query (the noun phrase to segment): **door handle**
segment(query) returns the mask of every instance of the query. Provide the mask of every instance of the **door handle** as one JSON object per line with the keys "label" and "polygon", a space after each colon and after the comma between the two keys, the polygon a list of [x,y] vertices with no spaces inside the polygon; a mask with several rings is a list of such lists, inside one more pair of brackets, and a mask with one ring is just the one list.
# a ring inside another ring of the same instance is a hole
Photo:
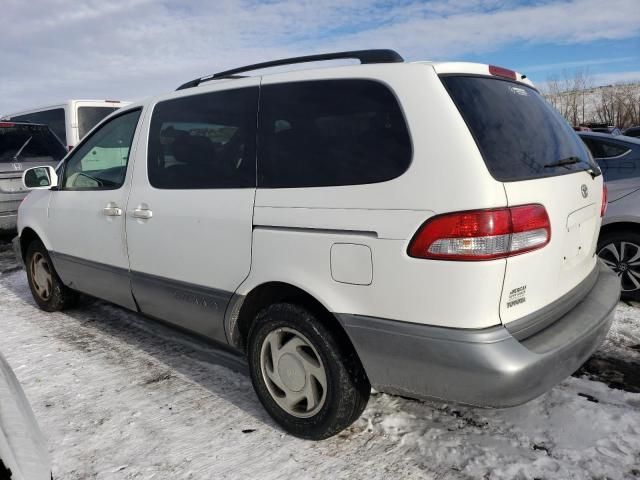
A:
{"label": "door handle", "polygon": [[102,211],[105,216],[121,216],[123,212],[121,208],[119,208],[115,202],[109,202],[106,207],[104,207]]}
{"label": "door handle", "polygon": [[148,219],[152,218],[152,211],[145,206],[141,205],[134,209],[132,213],[133,217],[141,219]]}

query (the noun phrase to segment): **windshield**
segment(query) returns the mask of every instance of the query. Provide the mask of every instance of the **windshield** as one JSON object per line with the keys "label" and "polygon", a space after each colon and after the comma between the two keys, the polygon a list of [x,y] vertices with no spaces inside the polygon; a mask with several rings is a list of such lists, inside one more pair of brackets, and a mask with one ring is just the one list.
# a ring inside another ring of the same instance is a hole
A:
{"label": "windshield", "polygon": [[118,107],[78,107],[78,128],[79,138],[82,139],[94,126],[111,113],[118,109]]}
{"label": "windshield", "polygon": [[27,161],[31,159],[36,159],[44,161],[60,161],[66,154],[66,149],[49,129],[46,125],[35,125],[6,123],[0,125],[0,163]]}
{"label": "windshield", "polygon": [[590,169],[599,171],[583,143],[568,124],[555,109],[548,104],[536,90],[518,83],[494,78],[467,76],[442,76],[441,80],[462,115],[475,139],[489,171],[496,180],[507,182],[552,176]]}

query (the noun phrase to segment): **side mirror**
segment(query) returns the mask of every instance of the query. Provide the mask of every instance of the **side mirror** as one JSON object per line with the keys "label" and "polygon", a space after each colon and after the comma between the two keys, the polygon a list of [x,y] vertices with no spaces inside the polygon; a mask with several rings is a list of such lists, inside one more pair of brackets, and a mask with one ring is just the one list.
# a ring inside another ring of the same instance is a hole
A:
{"label": "side mirror", "polygon": [[23,184],[26,188],[31,190],[40,189],[49,189],[58,185],[58,176],[53,167],[49,166],[42,166],[40,167],[35,167],[24,170],[22,178]]}

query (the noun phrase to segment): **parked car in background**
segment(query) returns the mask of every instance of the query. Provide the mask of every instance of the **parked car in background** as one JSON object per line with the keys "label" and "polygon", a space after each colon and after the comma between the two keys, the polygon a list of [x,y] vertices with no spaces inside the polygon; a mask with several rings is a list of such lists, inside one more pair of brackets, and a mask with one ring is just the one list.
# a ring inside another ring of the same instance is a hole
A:
{"label": "parked car in background", "polygon": [[13,371],[2,354],[0,352],[0,480],[51,480],[51,463],[46,441],[39,427],[30,405]]}
{"label": "parked car in background", "polygon": [[14,230],[16,226],[16,219],[19,205],[28,192],[23,186],[22,175],[24,170],[35,165],[47,165],[55,167],[67,152],[65,147],[51,131],[48,126],[28,123],[0,122],[0,231]]}
{"label": "parked car in background", "polygon": [[[104,120],[66,157],[58,172],[44,166],[25,172],[25,185],[35,189],[20,206],[19,236],[15,241],[36,304],[47,312],[71,306],[79,290],[223,342],[246,354],[254,389],[267,411],[286,431],[305,438],[322,439],[338,433],[357,419],[367,404],[371,389],[487,407],[506,407],[521,404],[545,392],[580,367],[607,335],[619,296],[619,279],[594,255],[604,207],[602,175],[578,136],[523,75],[501,67],[468,63],[405,63],[394,50],[370,50],[295,58],[244,67],[192,80],[174,91],[127,106]],[[252,75],[247,73],[270,67],[337,59],[359,59],[362,64]]]}
{"label": "parked car in background", "polygon": [[594,132],[582,132],[578,134],[588,147],[603,173],[608,189],[608,208],[602,225],[597,248],[598,255],[621,277],[623,299],[640,300],[640,139],[622,136],[615,136]]}
{"label": "parked car in background", "polygon": [[635,137],[640,137],[640,126],[635,126],[633,127],[627,128],[624,132],[625,137],[626,136]]}
{"label": "parked car in background", "polygon": [[573,126],[574,131],[590,131],[592,130],[588,127],[586,127],[581,125],[579,126]]}
{"label": "parked car in background", "polygon": [[592,132],[607,133],[613,135],[622,135],[622,130],[618,127],[609,125],[605,123],[587,123],[580,126],[588,127]]}
{"label": "parked car in background", "polygon": [[3,115],[1,120],[46,124],[69,149],[73,148],[97,123],[114,111],[130,103],[117,100],[68,100],[63,103],[41,107]]}

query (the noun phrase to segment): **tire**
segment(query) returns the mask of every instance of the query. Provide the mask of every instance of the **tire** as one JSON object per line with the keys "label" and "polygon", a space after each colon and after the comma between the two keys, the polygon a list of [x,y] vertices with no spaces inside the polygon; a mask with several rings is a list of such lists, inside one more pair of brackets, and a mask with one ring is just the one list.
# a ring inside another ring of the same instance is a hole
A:
{"label": "tire", "polygon": [[621,283],[622,287],[621,298],[627,300],[640,301],[640,234],[632,231],[615,231],[606,233],[599,238],[597,249],[598,256],[621,278]]}
{"label": "tire", "polygon": [[349,426],[360,416],[368,401],[371,388],[355,351],[347,345],[342,344],[320,320],[320,316],[305,307],[288,303],[278,303],[270,306],[260,312],[250,330],[248,340],[248,358],[251,377],[254,388],[261,402],[267,411],[284,430],[293,435],[304,439],[319,440],[333,436]]}
{"label": "tire", "polygon": [[74,291],[64,285],[56,272],[48,252],[40,240],[34,240],[28,245],[26,253],[25,264],[29,286],[33,297],[39,307],[43,310],[49,312],[59,311],[73,306],[77,302],[78,294]]}

